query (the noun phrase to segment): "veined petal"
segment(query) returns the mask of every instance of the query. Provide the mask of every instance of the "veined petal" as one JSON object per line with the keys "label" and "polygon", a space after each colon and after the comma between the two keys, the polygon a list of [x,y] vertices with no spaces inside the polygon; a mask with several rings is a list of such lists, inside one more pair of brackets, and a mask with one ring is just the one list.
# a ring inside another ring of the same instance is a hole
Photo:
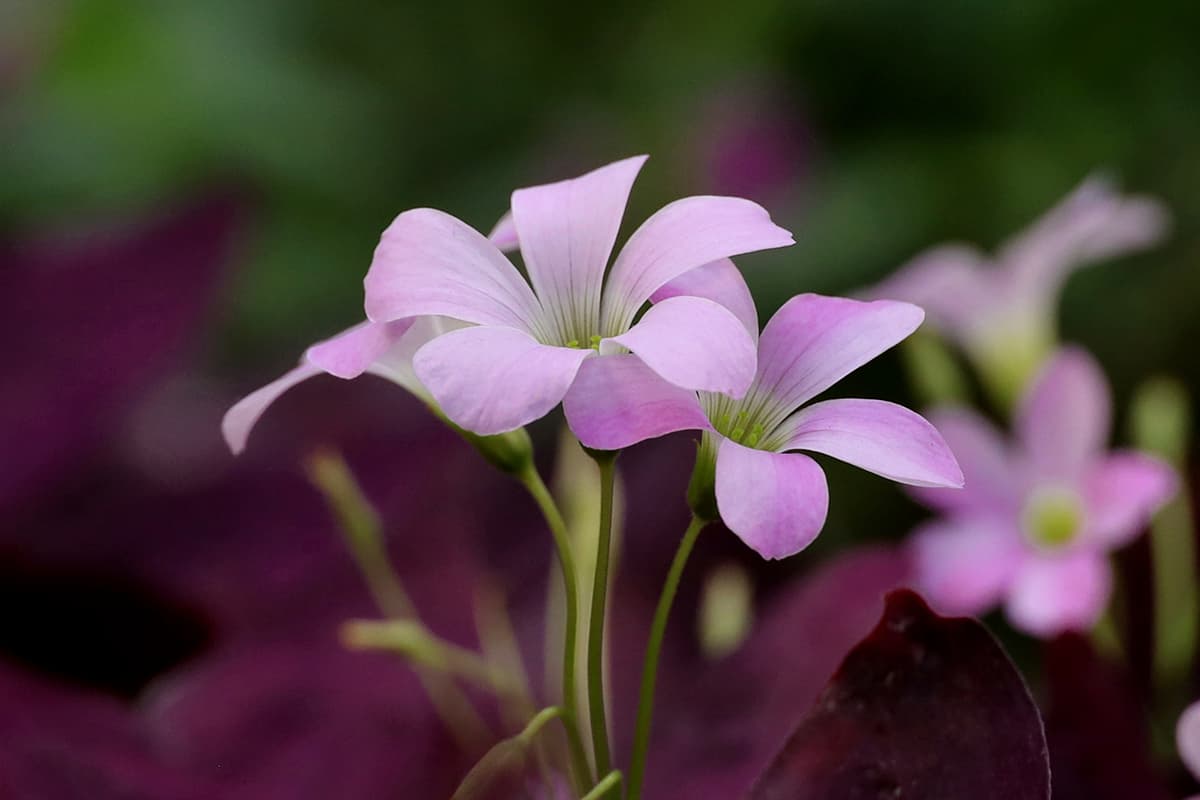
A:
{"label": "veined petal", "polygon": [[928,418],[943,437],[964,474],[963,489],[951,490],[915,487],[908,492],[922,503],[932,508],[950,512],[973,512],[986,511],[1015,514],[1020,500],[1019,471],[1005,438],[991,422],[972,410],[964,408],[935,409]]}
{"label": "veined petal", "polygon": [[1101,554],[1086,549],[1052,557],[1031,558],[1018,571],[1009,590],[1005,611],[1014,626],[1034,636],[1050,638],[1067,631],[1086,632],[1096,623],[1107,604],[1111,586],[1111,572],[1107,559]]}
{"label": "veined petal", "polygon": [[723,522],[750,547],[766,559],[784,558],[802,550],[816,538],[824,524],[828,508],[828,489],[824,473],[816,462],[807,456],[796,453],[777,453],[745,447],[725,438],[720,444],[717,457],[715,487],[718,507]]}
{"label": "veined petal", "polygon": [[564,413],[571,429],[584,446],[601,450],[618,450],[645,440],[682,430],[711,428],[694,391],[683,389],[664,380],[635,355],[623,354],[589,359],[582,364],[574,382],[563,400]]}
{"label": "veined petal", "polygon": [[488,239],[501,251],[506,253],[516,251],[519,245],[518,235],[511,211],[507,211],[501,217],[488,235]]}
{"label": "veined petal", "polygon": [[479,324],[508,326],[531,332],[538,330],[541,311],[532,290],[509,260],[485,237],[456,218],[434,209],[415,209],[401,213],[383,234],[365,280],[367,316],[372,320],[381,322],[414,316],[441,315]]}
{"label": "veined petal", "polygon": [[426,341],[423,336],[433,334],[437,320],[407,319],[389,323],[363,322],[308,348],[301,365],[248,395],[229,409],[222,420],[222,431],[227,444],[235,455],[243,450],[251,430],[268,407],[290,388],[309,378],[325,373],[344,379],[352,379],[368,371],[392,380],[419,395],[424,392],[414,378],[410,379],[401,368],[406,350],[411,357],[414,341],[417,347]]}
{"label": "veined petal", "polygon": [[980,615],[1000,601],[1027,555],[1020,532],[1000,518],[983,516],[964,516],[931,521],[917,529],[910,540],[916,586],[939,612],[950,615]]}
{"label": "veined petal", "polygon": [[1083,492],[1088,538],[1108,548],[1116,548],[1125,544],[1140,533],[1149,525],[1152,515],[1168,501],[1176,490],[1178,481],[1174,470],[1163,461],[1137,452],[1119,452],[1106,457],[1090,469],[1083,482]]}
{"label": "veined petal", "polygon": [[729,197],[697,196],[678,200],[665,206],[645,221],[632,235],[616,259],[604,290],[602,318],[611,330],[625,330],[642,305],[663,285],[688,271],[713,261],[735,255],[791,245],[794,241],[790,233],[773,223],[765,209],[751,201]]}
{"label": "veined petal", "polygon": [[671,383],[686,389],[717,392],[737,397],[743,396],[754,378],[756,365],[756,344],[739,320],[728,309],[711,300],[698,297],[674,297],[652,306],[637,324],[622,335],[606,339],[601,345],[602,353],[614,344],[625,347],[637,354],[649,367]]}
{"label": "veined petal", "polygon": [[976,325],[1003,298],[997,293],[996,280],[985,256],[973,247],[959,244],[948,244],[923,252],[901,267],[890,277],[863,293],[864,298],[873,300],[890,299],[912,303],[925,310],[931,323],[943,333],[959,339]]}
{"label": "veined petal", "polygon": [[883,300],[866,302],[814,294],[803,294],[792,298],[768,321],[760,339],[756,391],[764,391],[773,396],[780,422],[784,416],[908,336],[919,326],[924,316],[922,309],[907,303]]}
{"label": "veined petal", "polygon": [[1080,348],[1068,347],[1059,351],[1043,368],[1018,408],[1015,425],[1018,436],[1030,460],[1030,467],[1037,478],[1070,481],[1081,480],[1083,472],[1105,449],[1111,426],[1111,402],[1108,384],[1098,364],[1092,356]]}
{"label": "veined petal", "polygon": [[450,332],[431,341],[417,352],[414,359],[416,373],[448,418],[461,427],[481,435],[498,434],[518,428],[544,416],[560,402],[573,381],[581,363],[595,351],[543,345],[524,332],[508,327],[476,326]]}
{"label": "veined petal", "polygon": [[655,304],[676,296],[691,296],[707,298],[725,307],[737,317],[756,342],[759,334],[758,314],[752,295],[740,271],[732,261],[726,258],[717,260],[688,271],[665,284],[651,295],[650,301]]}
{"label": "veined petal", "polygon": [[837,399],[814,404],[800,410],[782,424],[786,438],[779,451],[798,449],[823,453],[895,481],[917,486],[960,488],[963,484],[963,473],[941,434],[924,418],[905,407],[885,401],[864,399]]}
{"label": "veined petal", "polygon": [[525,265],[535,290],[542,303],[548,325],[562,336],[580,332],[577,328],[582,325],[587,331],[586,335],[599,334],[600,293],[604,274],[632,186],[647,156],[637,156],[608,165],[577,178],[515,191],[512,195],[512,215]]}

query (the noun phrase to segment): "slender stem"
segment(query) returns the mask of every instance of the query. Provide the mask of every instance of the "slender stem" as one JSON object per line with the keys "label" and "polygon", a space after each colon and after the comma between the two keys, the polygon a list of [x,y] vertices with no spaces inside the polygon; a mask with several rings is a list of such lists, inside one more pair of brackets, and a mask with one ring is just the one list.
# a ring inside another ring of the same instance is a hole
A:
{"label": "slender stem", "polygon": [[622,775],[620,771],[615,770],[609,773],[592,788],[581,800],[599,800],[604,797],[612,790],[620,785],[622,779]]}
{"label": "slender stem", "polygon": [[627,800],[639,800],[641,793],[641,788],[645,770],[652,719],[658,662],[671,607],[685,566],[699,533],[706,525],[707,521],[694,516],[684,534],[672,562],[657,605],[650,632],[644,661],[633,748],[629,773]]}
{"label": "slender stem", "polygon": [[592,590],[588,637],[587,663],[589,712],[596,770],[598,775],[606,775],[611,769],[604,691],[604,651],[606,606],[613,510],[616,453],[608,452],[591,453],[600,468],[601,498],[594,580]]}
{"label": "slender stem", "polygon": [[551,531],[555,543],[563,581],[565,610],[562,684],[564,721],[577,785],[584,786],[593,779],[579,732],[579,720],[575,682],[575,661],[578,609],[578,593],[576,569],[567,526],[551,494],[534,466],[531,464],[517,476],[540,508]]}

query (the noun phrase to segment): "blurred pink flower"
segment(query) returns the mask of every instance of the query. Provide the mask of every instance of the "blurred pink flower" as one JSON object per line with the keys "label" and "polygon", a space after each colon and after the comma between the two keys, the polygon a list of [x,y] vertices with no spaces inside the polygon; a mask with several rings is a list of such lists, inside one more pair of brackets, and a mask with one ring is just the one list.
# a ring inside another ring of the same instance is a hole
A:
{"label": "blurred pink flower", "polygon": [[384,233],[365,282],[367,317],[379,323],[426,315],[444,315],[473,325],[435,338],[414,355],[416,374],[452,422],[478,434],[496,434],[522,426],[545,415],[563,399],[582,363],[592,355],[631,351],[654,372],[678,387],[741,395],[753,379],[753,343],[737,320],[722,306],[702,297],[671,297],[653,307],[634,325],[634,318],[647,300],[668,281],[718,258],[793,244],[791,234],[772,223],[765,209],[745,199],[707,196],[686,197],[662,208],[633,233],[604,276],[631,187],[646,157],[638,156],[611,164],[575,179],[514,191],[511,218],[501,221],[492,237],[503,246],[519,242],[529,282],[491,241],[452,216],[429,208],[403,212]]}
{"label": "blurred pink flower", "polygon": [[[679,430],[704,430],[700,459],[714,469],[715,497],[722,520],[744,542],[765,558],[783,558],[806,548],[823,527],[828,505],[828,491],[823,471],[812,458],[789,450],[821,452],[897,481],[923,486],[960,487],[963,475],[939,433],[923,418],[901,406],[878,400],[836,399],[799,407],[915,331],[924,316],[920,308],[895,301],[865,302],[807,294],[791,298],[766,325],[758,345],[757,375],[745,397],[739,400],[712,393],[687,391],[662,380],[637,359],[629,356],[601,359],[585,364],[563,404],[568,420],[584,446],[612,450]],[[724,283],[724,295],[742,299],[727,304],[739,308],[750,332],[756,328],[754,307],[735,268],[718,263],[705,269],[707,284]]]}
{"label": "blurred pink flower", "polygon": [[1110,592],[1110,572],[1106,554],[1134,539],[1175,490],[1176,478],[1170,466],[1143,454],[1129,451],[1105,452],[1111,425],[1109,388],[1093,357],[1077,348],[1065,348],[1049,361],[1017,408],[1016,442],[1010,446],[990,423],[966,409],[945,410],[931,415],[963,466],[967,484],[962,491],[913,490],[918,499],[944,515],[918,530],[913,540],[918,585],[935,604],[949,613],[978,614],[1003,599],[1011,623],[1030,634],[1043,637],[1092,627],[1104,609]]}
{"label": "blurred pink flower", "polygon": [[1035,223],[1002,245],[990,259],[973,246],[959,243],[944,244],[920,254],[889,278],[867,292],[868,297],[904,299],[925,308],[933,325],[963,347],[995,389],[1016,398],[1056,343],[1056,310],[1060,289],[1073,271],[1082,266],[1152,246],[1162,238],[1168,226],[1168,213],[1158,201],[1144,196],[1122,196],[1107,179],[1093,175]]}
{"label": "blurred pink flower", "polygon": [[[1179,718],[1176,728],[1176,743],[1181,760],[1195,779],[1200,780],[1200,701],[1189,706]],[[1200,800],[1200,795],[1195,795],[1190,800]]]}

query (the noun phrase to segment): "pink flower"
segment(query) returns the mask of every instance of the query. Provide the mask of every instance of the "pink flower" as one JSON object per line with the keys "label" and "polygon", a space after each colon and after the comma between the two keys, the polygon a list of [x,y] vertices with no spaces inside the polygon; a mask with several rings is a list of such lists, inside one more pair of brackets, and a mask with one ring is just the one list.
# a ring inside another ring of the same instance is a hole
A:
{"label": "pink flower", "polygon": [[697,267],[729,256],[793,244],[791,234],[772,223],[765,209],[745,199],[703,196],[684,198],[662,208],[636,229],[605,273],[631,187],[646,157],[640,156],[611,164],[576,179],[514,191],[511,219],[502,220],[492,238],[505,246],[519,242],[528,282],[493,242],[452,216],[429,208],[402,212],[383,235],[365,282],[367,317],[379,324],[424,315],[443,315],[471,325],[433,339],[414,355],[415,373],[451,421],[477,434],[496,434],[522,426],[545,415],[561,401],[587,358],[631,351],[642,364],[674,386],[741,396],[754,376],[753,341],[729,310],[707,298],[682,296],[663,297],[634,325],[639,309],[666,283]]}
{"label": "pink flower", "polygon": [[[1176,728],[1176,743],[1181,760],[1195,779],[1200,780],[1200,701],[1189,706],[1183,713],[1178,721]],[[1200,800],[1200,796],[1195,796],[1190,800]]]}
{"label": "pink flower", "polygon": [[[741,400],[709,392],[687,391],[664,381],[632,356],[599,359],[585,364],[563,404],[569,422],[584,446],[612,450],[678,430],[697,429],[704,432],[698,469],[713,468],[717,506],[724,524],[764,558],[782,558],[804,549],[822,529],[828,506],[828,491],[823,471],[813,459],[794,450],[824,453],[896,481],[924,486],[961,486],[962,474],[940,434],[920,416],[900,406],[878,400],[838,399],[801,406],[913,332],[924,318],[921,309],[906,303],[887,301],[864,302],[805,293],[788,301],[762,330],[754,382]],[[702,277],[708,296],[723,297],[753,331],[757,329],[756,312],[736,269],[719,263],[688,277],[689,290],[698,292]]]}
{"label": "pink flower", "polygon": [[939,246],[917,256],[891,277],[869,291],[867,296],[905,299],[925,308],[933,325],[964,348],[992,386],[1013,397],[1019,396],[1028,380],[1055,346],[1057,298],[1065,281],[1078,267],[1149,247],[1163,238],[1169,218],[1160,203],[1148,197],[1120,195],[1108,180],[1092,176],[1034,224],[1007,242],[990,259],[972,246],[958,243]]}
{"label": "pink flower", "polygon": [[918,585],[933,602],[948,613],[978,614],[1003,599],[1011,623],[1030,634],[1047,638],[1068,630],[1085,630],[1094,624],[1106,605],[1110,590],[1110,573],[1106,553],[1131,541],[1174,492],[1176,480],[1172,468],[1154,458],[1131,451],[1105,452],[1111,424],[1110,394],[1103,375],[1092,357],[1078,348],[1065,348],[1048,362],[1017,409],[1015,442],[1011,446],[991,424],[967,409],[943,411],[932,416],[963,465],[967,488],[958,492],[915,490],[917,498],[945,515],[918,530],[913,541]]}

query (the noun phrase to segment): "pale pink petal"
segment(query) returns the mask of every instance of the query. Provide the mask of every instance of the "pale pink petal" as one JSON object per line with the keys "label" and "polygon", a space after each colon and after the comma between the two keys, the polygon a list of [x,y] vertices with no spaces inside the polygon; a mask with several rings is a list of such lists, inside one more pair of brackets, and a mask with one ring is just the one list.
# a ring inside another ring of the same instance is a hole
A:
{"label": "pale pink petal", "polygon": [[1196,702],[1187,707],[1179,719],[1176,728],[1176,741],[1179,754],[1181,759],[1194,778],[1200,779],[1200,702]]}
{"label": "pale pink petal", "polygon": [[541,311],[533,292],[517,270],[497,248],[482,235],[454,217],[432,209],[416,209],[401,213],[383,234],[365,280],[367,316],[373,321],[384,322],[413,316],[442,315],[472,323],[509,326],[532,332],[539,330]]}
{"label": "pale pink petal", "polygon": [[977,413],[967,408],[942,408],[930,413],[929,419],[944,438],[962,470],[964,478],[963,489],[951,490],[915,487],[908,492],[920,502],[932,508],[952,512],[976,512],[980,511],[1017,513],[1022,483],[1006,439],[992,423]]}
{"label": "pale pink petal", "polygon": [[600,352],[606,352],[615,344],[632,350],[652,369],[671,383],[686,389],[717,392],[737,397],[743,396],[754,378],[756,365],[755,341],[735,316],[723,306],[710,300],[697,297],[675,297],[652,306],[635,326],[622,335],[603,340]]}
{"label": "pale pink petal", "polygon": [[963,473],[941,434],[924,418],[905,407],[885,401],[865,399],[835,399],[814,404],[800,410],[783,423],[781,433],[787,437],[776,449],[781,451],[798,449],[822,453],[895,481],[916,486],[961,488],[963,481]]}
{"label": "pale pink petal", "polygon": [[309,378],[322,374],[322,369],[308,363],[303,363],[274,381],[256,390],[233,405],[224,415],[221,426],[224,439],[234,455],[240,454],[244,449],[251,430],[265,411],[277,398],[296,385]]}
{"label": "pale pink petal", "polygon": [[817,537],[826,519],[829,499],[825,475],[817,463],[807,456],[796,453],[777,453],[745,447],[725,438],[720,444],[717,457],[715,486],[717,502],[722,521],[751,548],[767,559],[783,558],[801,551]]}
{"label": "pale pink petal", "polygon": [[525,425],[547,414],[561,401],[574,379],[581,363],[595,351],[544,345],[519,330],[502,327],[478,326],[456,330],[434,339],[419,350],[413,359],[416,374],[451,421],[463,428],[481,435],[499,434]]}
{"label": "pale pink petal", "polygon": [[[601,288],[605,271],[632,186],[647,156],[637,156],[607,165],[577,178],[515,191],[512,195],[512,212],[526,269],[546,314],[548,324],[562,336],[572,332],[585,336],[600,334],[599,317]],[[589,330],[577,331],[578,325],[582,325]]]}
{"label": "pale pink petal", "polygon": [[1107,605],[1111,586],[1111,570],[1104,555],[1087,550],[1080,550],[1057,556],[1042,556],[1029,559],[1017,573],[1010,588],[1006,606],[1007,615],[1015,627],[1034,636],[1049,638],[1068,631],[1087,632],[1097,622]]}
{"label": "pale pink petal", "polygon": [[700,196],[681,199],[667,205],[646,220],[632,235],[616,259],[604,291],[602,317],[610,330],[625,330],[642,305],[663,285],[690,270],[719,259],[741,254],[791,245],[794,241],[790,233],[771,222],[769,215],[762,207],[748,200],[728,197]]}
{"label": "pale pink petal", "polygon": [[1166,503],[1176,491],[1178,480],[1173,468],[1161,460],[1136,452],[1119,452],[1106,457],[1090,469],[1083,483],[1083,493],[1086,512],[1088,538],[1108,548],[1120,547],[1142,532],[1149,525],[1152,515]]}
{"label": "pale pink petal", "polygon": [[651,295],[651,301],[655,303],[677,296],[696,296],[715,301],[731,311],[742,323],[756,341],[759,333],[757,309],[750,291],[740,271],[730,259],[720,259],[684,273],[661,287]]}
{"label": "pale pink petal", "polygon": [[998,300],[995,277],[986,257],[973,247],[959,244],[948,244],[923,252],[901,267],[891,276],[862,294],[864,299],[878,300],[889,299],[912,303],[924,309],[931,324],[944,333],[959,338],[972,329]]}
{"label": "pale pink petal", "polygon": [[1028,552],[1022,541],[1020,531],[999,517],[971,516],[931,521],[916,530],[910,541],[916,587],[940,613],[951,615],[981,615],[1002,599]]}
{"label": "pale pink petal", "polygon": [[624,354],[589,359],[584,362],[563,401],[564,412],[570,428],[584,446],[600,450],[618,450],[645,440],[681,430],[711,428],[695,392],[683,389],[664,380],[634,355]]}
{"label": "pale pink petal", "polygon": [[501,251],[507,253],[517,250],[519,246],[518,233],[513,218],[512,212],[508,211],[499,219],[487,237]]}
{"label": "pale pink petal", "polygon": [[767,323],[760,340],[756,391],[769,392],[781,414],[787,414],[908,336],[920,325],[924,315],[922,309],[907,303],[883,300],[868,302],[804,293],[792,298]]}
{"label": "pale pink petal", "polygon": [[415,319],[409,318],[387,323],[361,323],[336,336],[313,345],[305,352],[305,359],[325,372],[343,379],[352,379],[364,373],[413,326]]}
{"label": "pale pink petal", "polygon": [[1080,348],[1068,347],[1060,350],[1042,369],[1018,408],[1016,419],[1016,431],[1026,453],[1035,478],[1068,481],[1079,480],[1087,466],[1104,451],[1111,427],[1111,403],[1108,384],[1099,365],[1092,356]]}

